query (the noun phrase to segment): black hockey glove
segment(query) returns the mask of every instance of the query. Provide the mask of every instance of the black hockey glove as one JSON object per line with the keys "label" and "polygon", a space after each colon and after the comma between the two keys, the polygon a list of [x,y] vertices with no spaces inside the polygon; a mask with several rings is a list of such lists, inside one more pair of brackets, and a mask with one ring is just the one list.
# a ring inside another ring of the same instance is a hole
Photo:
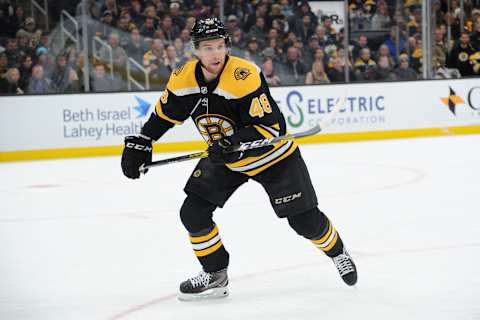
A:
{"label": "black hockey glove", "polygon": [[[139,136],[126,136],[125,139],[125,145],[122,156],[121,162],[122,170],[125,176],[132,179],[136,179],[140,177],[140,173],[139,169],[142,164],[150,163],[152,160],[152,142],[146,138]],[[147,169],[143,172],[145,173],[149,170]]]}
{"label": "black hockey glove", "polygon": [[209,157],[213,164],[221,164],[234,162],[238,160],[242,157],[243,153],[239,152],[226,152],[226,148],[227,148],[233,145],[232,139],[228,137],[224,137],[224,138],[214,141],[212,145],[208,149]]}

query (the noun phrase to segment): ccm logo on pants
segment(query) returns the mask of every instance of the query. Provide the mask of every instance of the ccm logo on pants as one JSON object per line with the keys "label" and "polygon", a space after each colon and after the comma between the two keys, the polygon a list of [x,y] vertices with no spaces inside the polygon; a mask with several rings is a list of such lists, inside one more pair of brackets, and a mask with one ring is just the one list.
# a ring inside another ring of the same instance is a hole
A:
{"label": "ccm logo on pants", "polygon": [[279,198],[274,199],[274,203],[277,204],[282,204],[290,202],[296,199],[301,197],[302,193],[303,192],[299,192],[299,193],[294,194]]}

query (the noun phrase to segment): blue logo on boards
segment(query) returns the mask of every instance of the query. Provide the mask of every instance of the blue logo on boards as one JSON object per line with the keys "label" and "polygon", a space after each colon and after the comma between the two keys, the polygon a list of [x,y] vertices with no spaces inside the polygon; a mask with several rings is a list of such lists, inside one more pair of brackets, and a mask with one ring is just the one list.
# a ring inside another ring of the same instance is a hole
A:
{"label": "blue logo on boards", "polygon": [[137,118],[145,117],[147,114],[150,108],[151,104],[148,102],[139,97],[135,96],[134,96],[138,103],[138,106],[133,107],[134,110],[138,112],[138,114]]}

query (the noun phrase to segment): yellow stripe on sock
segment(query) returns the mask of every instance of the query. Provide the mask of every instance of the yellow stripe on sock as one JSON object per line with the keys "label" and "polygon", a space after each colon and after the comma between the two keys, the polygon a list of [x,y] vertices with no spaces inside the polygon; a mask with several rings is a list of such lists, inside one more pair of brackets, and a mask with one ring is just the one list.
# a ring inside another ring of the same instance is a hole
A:
{"label": "yellow stripe on sock", "polygon": [[220,240],[214,245],[206,249],[197,251],[194,251],[197,257],[202,257],[210,254],[214,252],[219,249],[222,245],[222,241]]}
{"label": "yellow stripe on sock", "polygon": [[332,249],[335,244],[336,244],[338,237],[338,233],[336,232],[334,237],[328,246],[324,248],[319,248],[323,251],[326,252]]}
{"label": "yellow stripe on sock", "polygon": [[315,244],[322,244],[327,240],[331,233],[333,228],[329,220],[328,223],[329,225],[327,233],[321,238],[317,240],[310,240]]}
{"label": "yellow stripe on sock", "polygon": [[211,239],[218,234],[218,229],[216,225],[207,235],[201,236],[190,236],[190,239],[191,243],[195,243],[194,244],[203,242],[207,241]]}

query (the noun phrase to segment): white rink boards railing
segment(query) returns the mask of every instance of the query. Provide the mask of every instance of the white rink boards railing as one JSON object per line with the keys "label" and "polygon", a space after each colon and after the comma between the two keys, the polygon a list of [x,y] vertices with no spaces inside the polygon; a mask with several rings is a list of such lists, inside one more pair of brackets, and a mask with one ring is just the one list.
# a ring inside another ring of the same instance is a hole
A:
{"label": "white rink boards railing", "polygon": [[[456,133],[480,133],[480,79],[466,79],[356,84],[344,84],[272,88],[271,92],[284,114],[290,132],[303,131],[313,126],[329,112],[340,98],[346,98],[345,106],[325,133],[303,140],[307,142],[335,141],[449,134]],[[162,92],[130,92],[126,93],[107,93],[0,97],[0,161],[119,154],[125,135],[137,134],[152,111]],[[186,121],[183,125],[177,126],[164,136],[161,144],[155,146],[155,151],[174,151],[200,149],[205,147],[192,121]]]}

